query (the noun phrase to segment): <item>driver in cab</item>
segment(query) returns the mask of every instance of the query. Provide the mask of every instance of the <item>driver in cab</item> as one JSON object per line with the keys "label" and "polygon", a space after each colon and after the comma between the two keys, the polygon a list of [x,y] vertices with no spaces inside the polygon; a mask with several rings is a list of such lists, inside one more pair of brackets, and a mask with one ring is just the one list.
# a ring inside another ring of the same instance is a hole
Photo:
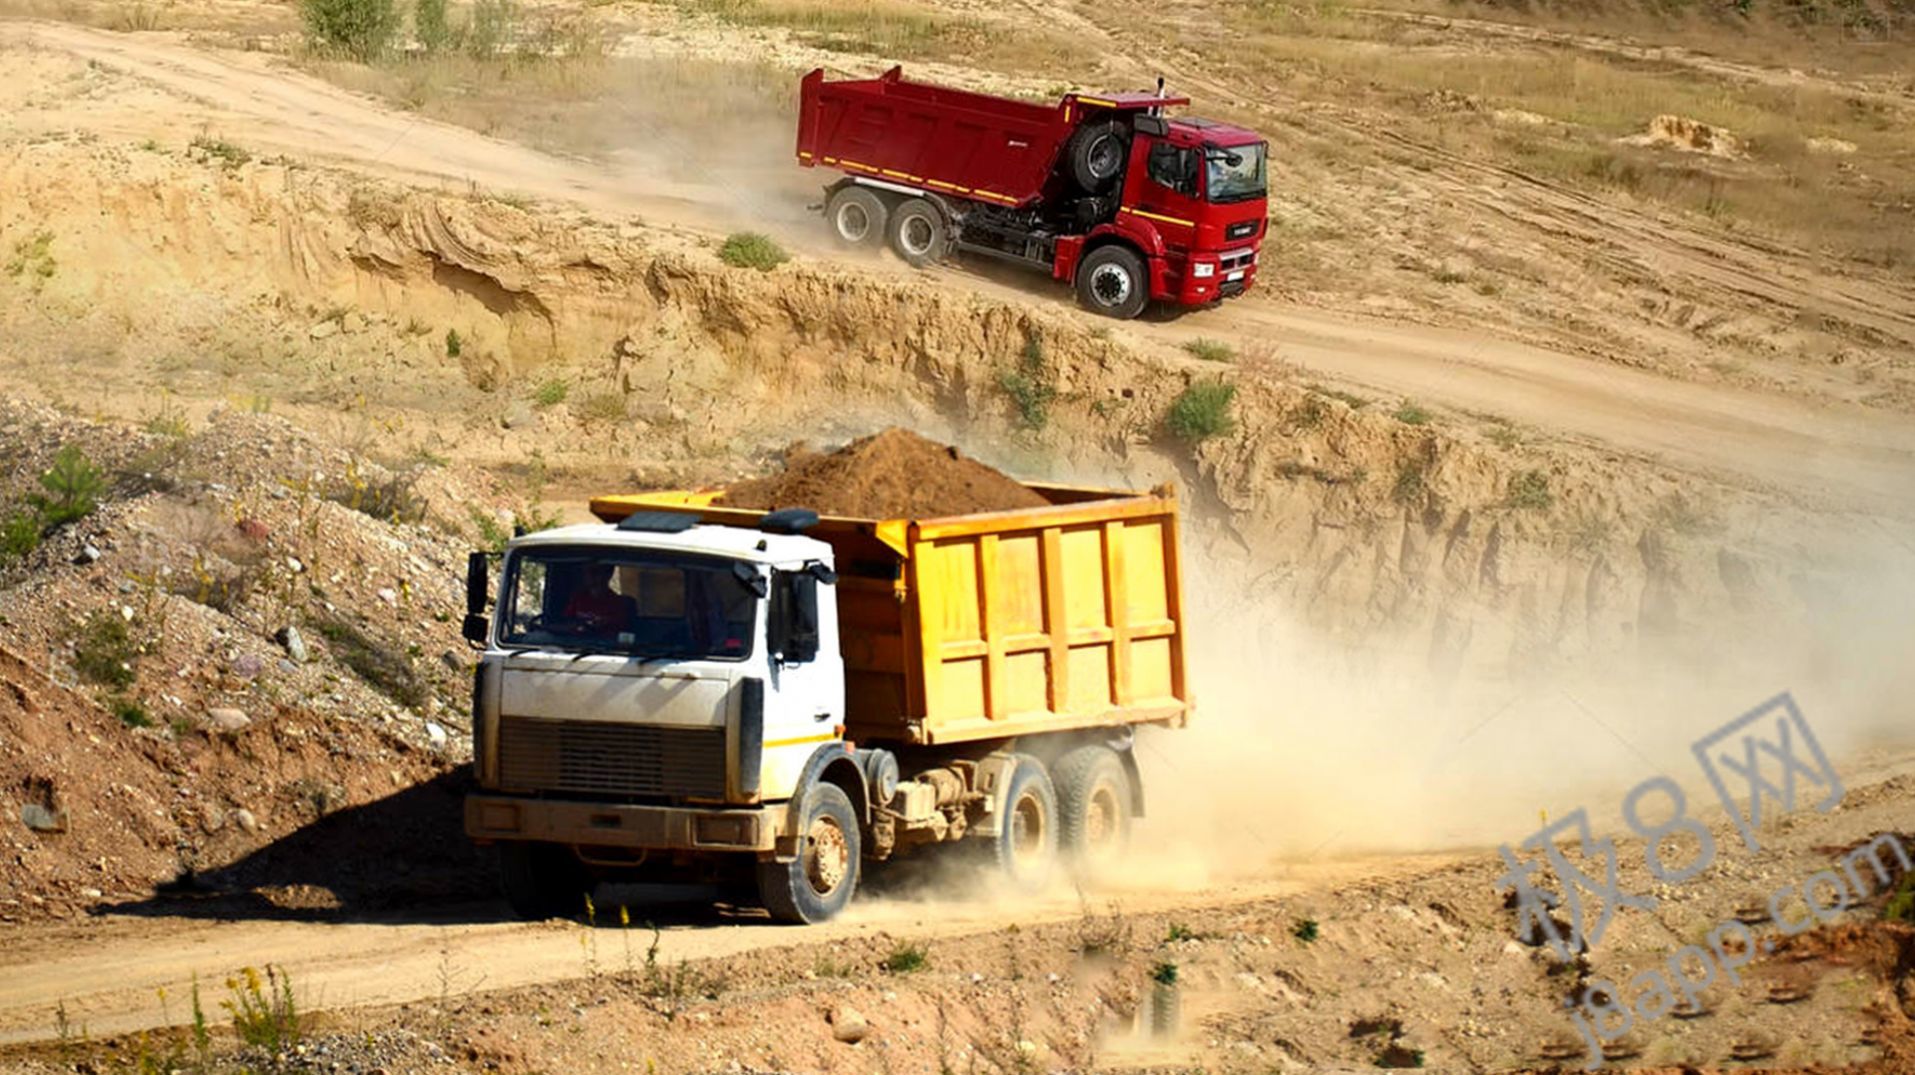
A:
{"label": "driver in cab", "polygon": [[597,635],[612,635],[628,627],[637,609],[633,599],[612,590],[613,564],[591,563],[583,568],[579,582],[564,605],[561,615],[578,629]]}

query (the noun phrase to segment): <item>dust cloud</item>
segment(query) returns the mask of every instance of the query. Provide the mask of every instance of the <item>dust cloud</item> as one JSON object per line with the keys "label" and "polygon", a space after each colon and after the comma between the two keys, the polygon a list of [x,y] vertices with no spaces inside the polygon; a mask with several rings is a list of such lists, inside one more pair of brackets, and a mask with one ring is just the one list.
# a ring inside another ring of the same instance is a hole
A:
{"label": "dust cloud", "polygon": [[[1667,774],[1686,790],[1691,814],[1709,810],[1716,803],[1689,745],[1784,690],[1790,692],[1850,788],[1865,772],[1871,752],[1915,743],[1905,702],[1915,682],[1905,656],[1915,633],[1915,564],[1904,554],[1803,594],[1801,615],[1697,626],[1678,638],[1641,637],[1626,651],[1594,654],[1541,675],[1478,668],[1446,677],[1432,672],[1428,638],[1375,636],[1358,645],[1327,641],[1272,604],[1244,600],[1255,564],[1193,553],[1187,622],[1197,715],[1189,729],[1141,735],[1137,746],[1149,798],[1138,841],[1138,875],[1184,877],[1188,883],[1268,871],[1275,865],[1373,852],[1478,848],[1521,841],[1545,822],[1585,805],[1597,831],[1622,831],[1621,798],[1644,778]],[[1665,804],[1658,796],[1645,803],[1645,816],[1660,818]]]}

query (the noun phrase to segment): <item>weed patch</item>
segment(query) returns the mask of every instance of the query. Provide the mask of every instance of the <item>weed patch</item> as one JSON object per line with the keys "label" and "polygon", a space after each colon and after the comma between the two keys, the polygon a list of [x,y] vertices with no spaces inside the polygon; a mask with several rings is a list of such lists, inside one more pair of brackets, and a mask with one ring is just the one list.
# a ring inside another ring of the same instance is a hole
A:
{"label": "weed patch", "polygon": [[1554,496],[1549,486],[1548,475],[1540,470],[1528,470],[1517,475],[1510,481],[1506,497],[1506,504],[1513,508],[1532,510],[1545,510],[1553,504]]}
{"label": "weed patch", "polygon": [[727,265],[767,272],[788,261],[790,255],[770,237],[754,232],[742,232],[730,235],[719,248],[718,257]]}
{"label": "weed patch", "polygon": [[223,169],[229,171],[236,169],[252,160],[250,152],[230,142],[205,136],[195,138],[190,144],[191,149],[207,159],[218,162]]}
{"label": "weed patch", "polygon": [[1028,338],[1015,367],[1000,374],[999,385],[1010,398],[1021,425],[1028,430],[1040,431],[1048,424],[1049,412],[1057,394],[1055,374],[1048,363],[1042,343],[1037,337]]}
{"label": "weed patch", "polygon": [[1199,360],[1215,362],[1231,362],[1235,357],[1236,353],[1233,347],[1224,342],[1205,338],[1200,338],[1185,342],[1182,349]]}
{"label": "weed patch", "polygon": [[131,665],[138,653],[138,643],[133,637],[126,619],[114,609],[106,608],[94,612],[76,628],[72,636],[74,670],[88,682],[122,690],[131,685],[136,677]]}
{"label": "weed patch", "polygon": [[1413,401],[1405,401],[1393,415],[1397,420],[1406,424],[1416,426],[1427,425],[1432,419],[1432,414]]}
{"label": "weed patch", "polygon": [[1172,404],[1165,418],[1166,427],[1173,436],[1192,444],[1234,431],[1236,423],[1231,410],[1237,391],[1236,386],[1220,381],[1208,381],[1189,384]]}
{"label": "weed patch", "polygon": [[231,1015],[235,1032],[242,1043],[263,1049],[275,1056],[298,1043],[301,1037],[301,1020],[289,974],[268,964],[264,977],[252,967],[244,968],[237,977],[227,979],[229,999],[221,1003]]}
{"label": "weed patch", "polygon": [[905,974],[918,972],[926,968],[929,962],[928,951],[921,946],[908,943],[900,943],[886,956],[881,965],[886,972],[894,974]]}
{"label": "weed patch", "polygon": [[414,670],[408,657],[388,644],[371,636],[340,614],[329,613],[315,623],[315,629],[328,643],[333,656],[347,666],[362,680],[394,701],[409,708],[418,708],[426,702],[429,692],[427,684]]}

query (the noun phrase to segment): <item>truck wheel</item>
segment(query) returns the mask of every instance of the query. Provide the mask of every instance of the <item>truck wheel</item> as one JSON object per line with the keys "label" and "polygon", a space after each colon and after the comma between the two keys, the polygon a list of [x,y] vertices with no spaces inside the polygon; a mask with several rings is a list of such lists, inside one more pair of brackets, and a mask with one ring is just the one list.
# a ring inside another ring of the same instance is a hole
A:
{"label": "truck wheel", "polygon": [[897,254],[912,266],[922,268],[940,259],[946,251],[948,230],[942,215],[935,205],[923,198],[913,198],[901,204],[891,213],[889,229],[890,245]]}
{"label": "truck wheel", "polygon": [[797,858],[787,863],[768,861],[758,863],[758,883],[761,899],[774,920],[791,923],[820,923],[835,917],[849,902],[860,880],[861,856],[860,830],[850,798],[836,785],[818,782],[808,791],[802,820],[804,838]]}
{"label": "truck wheel", "polygon": [[994,845],[998,869],[1019,888],[1029,891],[1040,889],[1048,880],[1055,860],[1058,843],[1058,803],[1051,779],[1040,761],[1028,755],[1019,755],[1004,797],[1000,831]]}
{"label": "truck wheel", "polygon": [[1124,170],[1129,147],[1124,128],[1120,122],[1113,120],[1079,127],[1066,146],[1073,179],[1087,193],[1095,195],[1109,191]]}
{"label": "truck wheel", "polygon": [[1148,277],[1143,259],[1128,247],[1120,245],[1108,245],[1095,249],[1079,263],[1076,275],[1076,285],[1080,303],[1094,312],[1120,319],[1131,319],[1141,313],[1149,299]]}
{"label": "truck wheel", "polygon": [[852,246],[876,245],[885,237],[888,212],[886,205],[874,192],[862,186],[848,185],[839,189],[827,202],[826,217],[834,237],[841,245]]}
{"label": "truck wheel", "polygon": [[1059,809],[1059,840],[1062,851],[1080,867],[1092,871],[1107,867],[1121,856],[1129,842],[1131,822],[1129,779],[1118,756],[1111,748],[1101,745],[1088,745],[1068,751],[1052,768]]}
{"label": "truck wheel", "polygon": [[576,917],[584,912],[586,896],[595,885],[585,866],[565,847],[545,843],[510,841],[498,845],[502,892],[516,915],[525,920],[540,921],[556,917]]}

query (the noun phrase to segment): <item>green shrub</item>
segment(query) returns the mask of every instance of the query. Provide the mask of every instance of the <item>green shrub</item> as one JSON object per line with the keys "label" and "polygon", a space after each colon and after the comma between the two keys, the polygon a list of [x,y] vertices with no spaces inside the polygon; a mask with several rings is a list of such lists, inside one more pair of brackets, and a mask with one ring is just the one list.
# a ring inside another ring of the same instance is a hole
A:
{"label": "green shrub", "polygon": [[1883,916],[1885,920],[1915,925],[1915,869],[1903,872],[1896,888],[1884,905]]}
{"label": "green shrub", "polygon": [[1164,961],[1155,964],[1149,973],[1151,980],[1162,986],[1175,986],[1178,980],[1178,967],[1174,962]]}
{"label": "green shrub", "polygon": [[1167,428],[1176,437],[1193,444],[1234,430],[1236,421],[1230,411],[1237,392],[1236,386],[1220,381],[1190,383],[1171,405],[1165,419]]}
{"label": "green shrub", "polygon": [[358,59],[368,60],[385,51],[398,28],[399,15],[393,0],[300,0],[301,15],[309,36],[324,47],[340,50]]}
{"label": "green shrub", "polygon": [[774,240],[762,234],[753,232],[733,233],[725,240],[718,253],[721,260],[730,266],[768,271],[789,260],[789,256]]}
{"label": "green shrub", "polygon": [[898,974],[912,973],[924,969],[928,964],[928,954],[925,948],[908,943],[901,943],[886,956],[882,965],[887,972]]}
{"label": "green shrub", "polygon": [[1183,343],[1183,349],[1197,359],[1215,362],[1230,362],[1235,356],[1234,350],[1228,343],[1204,338],[1199,338]]}
{"label": "green shrub", "polygon": [[533,395],[533,403],[540,408],[548,408],[564,402],[569,394],[569,384],[561,378],[552,378],[541,383],[536,389]]}
{"label": "green shrub", "polygon": [[199,135],[191,143],[191,147],[210,159],[218,161],[224,170],[231,171],[249,162],[253,157],[247,150],[228,141]]}
{"label": "green shrub", "polygon": [[125,619],[115,610],[109,608],[95,611],[74,630],[73,639],[75,671],[86,681],[122,690],[131,685],[136,677],[131,665],[138,648]]}
{"label": "green shrub", "polygon": [[125,727],[136,729],[154,727],[154,722],[137,700],[122,696],[117,696],[109,700],[108,707]]}
{"label": "green shrub", "polygon": [[1432,418],[1431,413],[1412,401],[1405,401],[1395,413],[1395,417],[1400,421],[1406,424],[1419,426],[1429,423]]}
{"label": "green shrub", "polygon": [[1166,933],[1166,941],[1172,943],[1196,939],[1196,933],[1183,923],[1172,922],[1169,926]]}
{"label": "green shrub", "polygon": [[46,492],[29,496],[29,501],[39,514],[42,531],[47,532],[91,514],[98,507],[98,498],[106,489],[106,480],[77,445],[69,444],[62,447],[56,455],[51,467],[39,477],[39,483]]}
{"label": "green shrub", "polygon": [[492,58],[503,52],[516,33],[519,16],[518,6],[511,0],[475,0],[465,34],[465,45],[468,52],[479,58]]}
{"label": "green shrub", "polygon": [[429,53],[442,51],[453,42],[453,34],[447,21],[445,0],[415,0],[413,20],[415,34],[422,48]]}
{"label": "green shrub", "polygon": [[20,509],[0,517],[0,569],[29,554],[39,545],[42,534],[38,515],[30,510]]}
{"label": "green shrub", "polygon": [[456,329],[448,329],[445,338],[445,350],[448,357],[459,358],[463,350],[464,342]]}
{"label": "green shrub", "polygon": [[1049,411],[1057,393],[1054,374],[1047,361],[1041,341],[1035,337],[1029,337],[1016,366],[998,377],[1000,386],[1012,400],[1021,424],[1032,431],[1042,430],[1048,423]]}
{"label": "green shrub", "polygon": [[1512,508],[1540,510],[1549,508],[1553,502],[1553,494],[1549,487],[1548,475],[1540,470],[1530,470],[1517,475],[1510,481],[1506,503]]}
{"label": "green shrub", "polygon": [[1316,920],[1309,918],[1301,918],[1294,924],[1291,932],[1293,937],[1302,943],[1307,944],[1314,942],[1319,937],[1319,925]]}

